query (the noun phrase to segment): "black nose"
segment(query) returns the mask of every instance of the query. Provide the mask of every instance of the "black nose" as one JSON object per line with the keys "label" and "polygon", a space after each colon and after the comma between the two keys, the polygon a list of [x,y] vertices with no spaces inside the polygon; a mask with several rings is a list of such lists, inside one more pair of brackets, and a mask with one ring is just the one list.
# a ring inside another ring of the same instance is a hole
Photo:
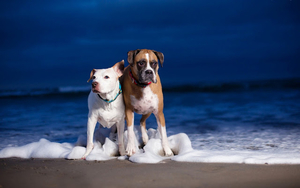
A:
{"label": "black nose", "polygon": [[146,70],[145,73],[148,75],[152,75],[154,73],[150,70]]}
{"label": "black nose", "polygon": [[92,85],[93,89],[94,88],[99,84],[97,82],[93,82]]}

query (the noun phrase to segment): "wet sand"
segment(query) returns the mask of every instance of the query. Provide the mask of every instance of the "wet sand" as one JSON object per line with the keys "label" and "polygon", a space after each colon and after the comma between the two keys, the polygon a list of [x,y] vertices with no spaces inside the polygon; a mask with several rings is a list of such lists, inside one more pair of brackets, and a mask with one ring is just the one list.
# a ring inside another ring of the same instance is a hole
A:
{"label": "wet sand", "polygon": [[0,159],[0,188],[29,187],[78,187],[82,188],[97,187],[232,187],[273,187],[271,188],[280,187],[300,187],[300,165],[257,165],[237,164],[215,163],[198,163],[176,162],[168,160],[157,164],[138,164],[127,161],[115,160],[94,162],[78,160],[52,159],[26,159],[10,158],[8,159]]}

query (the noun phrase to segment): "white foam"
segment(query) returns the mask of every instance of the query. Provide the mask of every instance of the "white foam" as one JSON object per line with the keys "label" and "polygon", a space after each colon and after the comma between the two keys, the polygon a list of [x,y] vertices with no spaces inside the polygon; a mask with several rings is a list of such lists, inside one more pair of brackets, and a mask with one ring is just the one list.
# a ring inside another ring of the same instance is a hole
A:
{"label": "white foam", "polygon": [[90,86],[76,86],[78,87],[72,86],[67,86],[63,87],[60,87],[58,88],[59,92],[63,93],[76,92],[86,92],[84,91],[88,92],[90,90]]}
{"label": "white foam", "polygon": [[0,157],[3,158],[13,157],[26,158],[65,158],[73,147],[72,144],[66,143],[61,143],[63,144],[47,141],[49,140],[44,139],[40,139],[38,142],[34,142],[23,146],[17,147],[9,147],[5,148],[0,151]]}
{"label": "white foam", "polygon": [[[108,138],[106,138],[105,143],[102,148],[100,141],[99,143],[98,141],[94,143],[94,148],[90,154],[90,155],[87,156],[86,160],[91,161],[97,160],[98,161],[103,161],[113,159],[117,157],[115,157],[118,153],[118,148],[117,144],[113,142]],[[85,152],[85,147],[81,146],[76,146],[74,147],[73,147],[69,154],[65,157],[68,159],[81,159]]]}
{"label": "white foam", "polygon": [[[185,162],[223,163],[236,163],[259,164],[300,164],[300,154],[298,150],[282,152],[280,150],[271,152],[263,150],[220,150],[209,149],[197,150],[193,149],[191,141],[185,133],[181,133],[168,137],[170,147],[175,155],[172,157],[164,157],[160,137],[157,131],[153,129],[148,129],[149,140],[147,144],[143,149],[137,150],[137,153],[130,157],[129,158],[125,156],[118,157],[118,147],[117,144],[106,137],[103,146],[97,139],[94,144],[95,146],[93,150],[86,160],[108,160],[118,158],[120,160],[124,160],[128,159],[133,162],[138,163],[158,163],[164,160],[169,159],[176,161]],[[66,143],[61,143],[51,142],[45,139],[41,139],[37,142],[35,142],[19,147],[9,147],[5,148],[0,151],[0,158],[18,157],[21,158],[55,158],[80,159],[85,151],[85,147],[82,146],[85,142],[85,137],[80,136],[76,144]],[[141,139],[138,131],[136,131],[137,137],[136,143],[137,142],[141,143]],[[125,144],[126,142],[126,135],[125,137]]]}

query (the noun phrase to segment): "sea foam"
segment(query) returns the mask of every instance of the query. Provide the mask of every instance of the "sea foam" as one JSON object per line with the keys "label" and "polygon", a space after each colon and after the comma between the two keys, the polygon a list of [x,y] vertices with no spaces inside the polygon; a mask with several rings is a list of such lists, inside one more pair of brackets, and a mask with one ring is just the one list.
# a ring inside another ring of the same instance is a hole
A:
{"label": "sea foam", "polygon": [[[153,129],[148,129],[149,140],[147,144],[143,149],[137,149],[136,153],[130,157],[118,157],[118,150],[117,141],[113,141],[108,138],[102,139],[100,133],[100,136],[95,135],[96,139],[94,143],[94,148],[90,155],[85,159],[89,161],[97,160],[98,161],[109,160],[117,158],[120,160],[128,159],[133,162],[138,163],[158,163],[168,159],[181,162],[193,162],[216,163],[235,163],[258,164],[300,164],[300,152],[268,152],[264,151],[232,150],[225,151],[207,150],[196,150],[192,148],[192,144],[188,136],[184,133],[176,134],[168,137],[169,144],[174,154],[172,157],[164,157],[159,133]],[[18,157],[21,158],[55,158],[80,159],[83,155],[85,151],[84,145],[86,140],[83,136],[80,136],[75,144],[67,143],[61,143],[51,142],[45,139],[41,139],[37,142],[35,142],[19,147],[6,147],[0,151],[0,158]],[[141,144],[140,134],[136,130],[137,143]],[[125,144],[127,140],[127,132],[125,132]],[[103,143],[100,142],[101,138]]]}

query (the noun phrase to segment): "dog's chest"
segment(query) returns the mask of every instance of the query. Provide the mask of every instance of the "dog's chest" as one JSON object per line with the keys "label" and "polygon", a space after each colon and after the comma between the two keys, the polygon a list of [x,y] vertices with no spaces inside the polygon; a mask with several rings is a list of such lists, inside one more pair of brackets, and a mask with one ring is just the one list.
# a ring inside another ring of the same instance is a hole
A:
{"label": "dog's chest", "polygon": [[143,97],[139,99],[132,95],[130,97],[132,106],[133,106],[135,112],[139,114],[157,113],[158,109],[158,104],[159,100],[156,94],[154,94],[150,88],[151,87],[147,87],[143,89]]}
{"label": "dog's chest", "polygon": [[104,127],[109,128],[118,122],[123,120],[124,118],[124,110],[125,108],[121,97],[120,100],[114,101],[114,102],[109,104],[103,103],[101,103],[106,105],[101,105],[96,107],[93,111],[94,113],[97,117],[97,121]]}

